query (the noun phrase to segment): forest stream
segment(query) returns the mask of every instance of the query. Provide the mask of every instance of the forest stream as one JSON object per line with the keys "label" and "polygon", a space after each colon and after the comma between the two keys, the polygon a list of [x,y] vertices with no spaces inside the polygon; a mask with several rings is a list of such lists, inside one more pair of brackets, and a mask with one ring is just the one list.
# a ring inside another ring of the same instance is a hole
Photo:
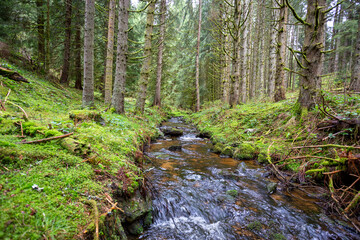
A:
{"label": "forest stream", "polygon": [[146,173],[152,183],[153,193],[153,224],[138,239],[184,239],[188,240],[217,239],[227,240],[234,239],[360,239],[352,228],[338,220],[330,218],[323,213],[316,203],[316,199],[311,198],[301,191],[278,191],[273,194],[268,193],[267,186],[271,181],[266,170],[254,161],[241,161],[213,153],[211,149],[212,144],[209,140],[196,137],[198,132],[195,127],[185,123],[181,118],[172,118],[162,126],[183,129],[183,135],[178,137],[166,137],[152,144],[146,153],[152,161],[152,167],[147,168]]}

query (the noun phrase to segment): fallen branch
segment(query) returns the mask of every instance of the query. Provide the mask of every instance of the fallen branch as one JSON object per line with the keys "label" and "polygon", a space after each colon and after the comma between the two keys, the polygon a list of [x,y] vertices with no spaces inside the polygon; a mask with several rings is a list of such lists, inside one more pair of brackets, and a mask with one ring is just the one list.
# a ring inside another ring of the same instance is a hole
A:
{"label": "fallen branch", "polygon": [[274,142],[272,142],[269,146],[267,150],[267,159],[269,163],[272,167],[274,170],[277,176],[278,174],[281,178],[281,180],[278,176],[279,180],[284,181],[287,179],[279,172],[279,171],[273,163],[272,164],[270,153],[270,149]]}
{"label": "fallen branch", "polygon": [[24,109],[18,105],[10,101],[8,101],[9,103],[17,107],[23,112],[25,121],[28,121],[28,116]]}
{"label": "fallen branch", "polygon": [[345,209],[344,212],[347,213],[352,209],[357,206],[357,204],[360,199],[360,191],[359,191],[352,200],[349,204]]}
{"label": "fallen branch", "polygon": [[31,141],[19,142],[16,144],[30,144],[43,142],[53,140],[67,137],[74,134],[74,132],[72,132],[64,135],[56,136],[48,138]]}
{"label": "fallen branch", "polygon": [[321,174],[328,175],[329,175],[341,172],[344,170],[335,170],[337,171],[327,172]]}
{"label": "fallen branch", "polygon": [[335,144],[328,144],[326,145],[315,145],[303,146],[291,147],[294,149],[311,148],[325,148],[332,147],[339,148],[356,149],[360,149],[360,147],[354,146],[339,145]]}
{"label": "fallen branch", "polygon": [[18,73],[13,70],[4,68],[2,67],[0,67],[0,75],[1,75],[8,78],[9,79],[22,82],[30,83],[29,81]]}

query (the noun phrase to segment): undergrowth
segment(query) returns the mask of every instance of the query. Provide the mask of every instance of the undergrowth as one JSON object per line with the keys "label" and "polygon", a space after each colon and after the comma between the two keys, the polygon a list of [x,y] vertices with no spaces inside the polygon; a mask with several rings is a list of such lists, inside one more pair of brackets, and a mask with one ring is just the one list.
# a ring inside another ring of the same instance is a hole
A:
{"label": "undergrowth", "polygon": [[[0,76],[0,98],[3,102],[8,94],[4,109],[0,109],[0,224],[0,239],[68,239],[79,238],[92,221],[89,217],[91,210],[87,205],[88,200],[96,200],[100,211],[106,212],[109,207],[104,194],[113,191],[116,185],[117,191],[128,195],[142,187],[143,177],[140,163],[136,161],[135,152],[152,137],[158,136],[157,125],[167,117],[165,113],[156,108],[147,108],[144,115],[135,115],[134,99],[129,98],[126,102],[127,116],[114,114],[111,109],[105,113],[106,106],[102,105],[100,94],[96,94],[96,110],[81,110],[81,91],[61,86],[2,61],[1,64],[11,68],[30,80],[30,84],[13,81]],[[21,144],[25,141],[31,141],[60,136],[73,132],[72,136],[33,144]],[[24,114],[18,105],[27,113],[28,119],[24,119]],[[94,114],[100,118],[85,117]]]}

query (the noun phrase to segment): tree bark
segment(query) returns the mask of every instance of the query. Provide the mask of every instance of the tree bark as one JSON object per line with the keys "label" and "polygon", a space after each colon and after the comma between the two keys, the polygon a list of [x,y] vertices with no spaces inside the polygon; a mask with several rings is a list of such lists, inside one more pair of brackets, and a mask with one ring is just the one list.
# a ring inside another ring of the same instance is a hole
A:
{"label": "tree bark", "polygon": [[112,104],[115,108],[117,114],[124,114],[125,112],[124,104],[126,76],[126,60],[127,60],[126,56],[128,48],[127,39],[128,41],[128,18],[129,14],[128,10],[130,5],[130,0],[119,0],[118,28],[117,47],[116,66],[114,87],[113,92],[112,100]]}
{"label": "tree bark", "polygon": [[240,20],[241,18],[240,13],[241,15],[240,9],[241,3],[240,5],[240,0],[235,0],[234,3],[234,12],[233,19],[234,17],[233,23],[232,40],[232,58],[231,79],[231,91],[230,104],[232,107],[238,104],[239,102],[239,95],[240,73],[240,60],[239,56],[240,50]]}
{"label": "tree bark", "polygon": [[199,17],[198,24],[197,43],[197,48],[195,65],[196,65],[195,85],[196,93],[196,107],[195,111],[198,112],[200,109],[200,102],[199,77],[199,59],[200,43],[201,25],[202,21],[201,16],[201,8],[202,2],[203,1],[199,0]]}
{"label": "tree bark", "polygon": [[65,30],[64,51],[64,57],[62,73],[60,79],[60,83],[68,85],[69,83],[69,78],[68,80],[69,75],[70,61],[70,52],[71,46],[70,48],[71,42],[71,29],[72,9],[72,0],[66,0],[65,3],[66,14],[65,19]]}
{"label": "tree bark", "polygon": [[300,81],[300,92],[298,100],[298,103],[300,103],[301,108],[305,108],[310,109],[314,107],[316,102],[317,90],[317,80],[321,73],[321,59],[324,39],[325,9],[326,0],[308,0],[307,13],[306,21],[304,25],[305,29],[305,36],[302,51],[304,57],[302,61]]}
{"label": "tree bark", "polygon": [[358,25],[357,36],[355,46],[355,50],[353,56],[353,61],[351,77],[350,90],[357,91],[355,92],[360,92],[360,6],[357,6],[357,11]]}
{"label": "tree bark", "polygon": [[45,54],[46,52],[45,61],[45,72],[48,73],[50,68],[50,54],[51,56],[50,49],[50,0],[47,0],[47,11],[46,28],[46,49]]}
{"label": "tree bark", "polygon": [[107,104],[111,103],[112,86],[113,76],[113,66],[114,44],[114,35],[115,13],[115,0],[110,0],[109,3],[109,15],[108,24],[107,45],[106,57],[105,72],[105,104]]}
{"label": "tree bark", "polygon": [[159,35],[160,33],[159,40],[158,54],[157,65],[157,74],[156,85],[154,103],[155,106],[161,106],[161,85],[162,79],[163,59],[164,42],[165,38],[165,28],[166,8],[166,0],[161,0],[161,6],[160,13],[161,11]]}
{"label": "tree bark", "polygon": [[75,41],[74,45],[75,49],[74,51],[75,59],[75,88],[81,90],[83,90],[82,85],[82,69],[81,64],[82,66],[81,57],[82,50],[81,41],[81,26],[80,15],[79,10],[76,17],[77,21],[76,24]]}
{"label": "tree bark", "polygon": [[145,57],[142,65],[139,82],[139,90],[137,98],[136,107],[137,111],[141,113],[145,112],[144,111],[147,92],[148,82],[149,76],[151,71],[150,67],[151,63],[151,56],[152,48],[151,50],[152,45],[151,43],[152,39],[152,35],[154,18],[154,13],[156,0],[149,0],[151,1],[148,7],[145,33],[145,37],[144,52]]}
{"label": "tree bark", "polygon": [[83,107],[92,107],[94,104],[94,26],[95,4],[95,0],[86,0],[85,5],[85,25],[84,32],[85,30],[84,37],[84,80],[83,97],[82,101]]}
{"label": "tree bark", "polygon": [[274,101],[277,102],[285,99],[285,73],[284,66],[285,68],[286,50],[286,40],[287,34],[286,34],[287,12],[287,7],[285,3],[285,0],[281,0],[280,3],[279,25],[278,29],[277,40],[276,61],[275,84]]}
{"label": "tree bark", "polygon": [[44,62],[45,64],[45,31],[44,8],[44,4],[43,0],[36,0],[37,12],[37,22],[38,48],[38,61],[42,69]]}

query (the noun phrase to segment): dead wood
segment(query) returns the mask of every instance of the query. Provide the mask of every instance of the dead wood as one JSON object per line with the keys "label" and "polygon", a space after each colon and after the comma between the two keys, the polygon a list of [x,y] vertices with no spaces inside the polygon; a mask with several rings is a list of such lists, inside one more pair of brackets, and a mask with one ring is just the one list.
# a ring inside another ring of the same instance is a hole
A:
{"label": "dead wood", "polygon": [[64,135],[56,136],[48,138],[31,141],[19,142],[16,144],[28,144],[39,143],[52,140],[64,138],[69,136],[75,133],[72,132]]}
{"label": "dead wood", "polygon": [[8,78],[9,79],[22,82],[30,83],[26,78],[22,76],[18,73],[13,70],[4,68],[2,67],[0,67],[0,75],[1,75]]}
{"label": "dead wood", "polygon": [[328,144],[326,145],[313,145],[303,146],[291,147],[294,149],[311,148],[327,148],[331,147],[338,148],[355,149],[360,149],[360,147],[356,146],[336,145],[338,144]]}

